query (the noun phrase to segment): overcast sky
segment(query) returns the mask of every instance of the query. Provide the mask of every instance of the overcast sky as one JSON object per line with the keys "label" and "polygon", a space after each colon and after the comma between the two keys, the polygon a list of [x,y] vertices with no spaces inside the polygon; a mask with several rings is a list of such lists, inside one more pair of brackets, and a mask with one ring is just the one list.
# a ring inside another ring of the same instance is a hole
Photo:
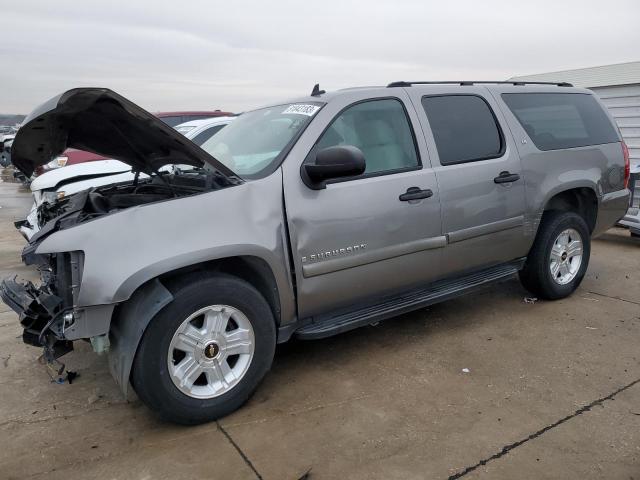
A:
{"label": "overcast sky", "polygon": [[504,79],[510,76],[640,60],[640,0],[577,1],[457,0],[381,1],[319,0],[277,1],[103,0],[64,1],[0,0],[0,113],[24,113],[58,93],[77,86],[102,86],[112,88],[150,111],[217,108],[240,111],[277,100],[309,93],[317,81],[325,89],[382,84],[395,80],[426,79]]}

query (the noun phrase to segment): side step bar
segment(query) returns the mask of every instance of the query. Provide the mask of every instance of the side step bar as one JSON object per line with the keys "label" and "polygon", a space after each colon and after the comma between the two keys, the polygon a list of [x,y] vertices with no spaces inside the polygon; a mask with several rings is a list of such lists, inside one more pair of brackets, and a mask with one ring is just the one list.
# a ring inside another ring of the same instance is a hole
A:
{"label": "side step bar", "polygon": [[406,292],[375,303],[369,304],[357,310],[341,310],[328,315],[317,316],[307,320],[308,324],[296,330],[295,334],[298,338],[307,340],[324,338],[377,322],[436,303],[462,295],[491,283],[507,279],[513,276],[523,267],[525,258],[511,263],[499,265],[454,279],[435,282],[428,287]]}

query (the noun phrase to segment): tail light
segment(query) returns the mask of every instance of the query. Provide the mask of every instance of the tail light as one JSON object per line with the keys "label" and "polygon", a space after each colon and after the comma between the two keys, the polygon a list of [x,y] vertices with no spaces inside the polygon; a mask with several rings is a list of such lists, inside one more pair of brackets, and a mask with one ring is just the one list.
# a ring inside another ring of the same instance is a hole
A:
{"label": "tail light", "polygon": [[630,173],[630,157],[629,150],[625,142],[622,140],[622,146],[624,161],[624,187],[625,189],[629,187]]}

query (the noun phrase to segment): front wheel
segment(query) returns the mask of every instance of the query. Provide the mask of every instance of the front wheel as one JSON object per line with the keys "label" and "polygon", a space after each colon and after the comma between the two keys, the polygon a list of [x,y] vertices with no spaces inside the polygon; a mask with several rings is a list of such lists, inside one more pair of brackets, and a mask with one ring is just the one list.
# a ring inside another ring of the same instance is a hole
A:
{"label": "front wheel", "polygon": [[520,279],[524,287],[528,290],[542,298],[549,299],[558,299],[566,297],[575,291],[580,284],[586,272],[590,255],[590,234],[584,219],[576,213],[552,211],[546,213],[541,223],[537,237],[528,257],[524,268],[520,273]]}
{"label": "front wheel", "polygon": [[204,276],[198,275],[183,280],[173,288],[174,300],[156,315],[144,333],[133,364],[132,383],[140,399],[164,419],[181,424],[197,424],[217,419],[239,408],[251,395],[270,367],[274,356],[276,336],[274,319],[268,304],[256,289],[245,281],[226,275]]}

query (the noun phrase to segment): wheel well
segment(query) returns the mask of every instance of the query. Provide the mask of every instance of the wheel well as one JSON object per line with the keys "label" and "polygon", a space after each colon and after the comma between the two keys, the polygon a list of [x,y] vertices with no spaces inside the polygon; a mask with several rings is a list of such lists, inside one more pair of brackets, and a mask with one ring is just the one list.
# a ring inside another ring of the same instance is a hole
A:
{"label": "wheel well", "polygon": [[545,206],[544,212],[551,211],[569,211],[577,213],[583,217],[591,234],[595,228],[597,217],[597,198],[594,191],[590,188],[586,187],[581,187],[568,190],[558,193],[549,200]]}
{"label": "wheel well", "polygon": [[169,286],[184,276],[196,272],[220,272],[235,276],[245,281],[255,287],[263,296],[268,303],[273,313],[276,324],[280,323],[280,313],[281,311],[277,285],[275,278],[271,269],[265,261],[260,258],[251,256],[241,256],[214,260],[182,268],[162,274],[159,278],[164,283]]}

